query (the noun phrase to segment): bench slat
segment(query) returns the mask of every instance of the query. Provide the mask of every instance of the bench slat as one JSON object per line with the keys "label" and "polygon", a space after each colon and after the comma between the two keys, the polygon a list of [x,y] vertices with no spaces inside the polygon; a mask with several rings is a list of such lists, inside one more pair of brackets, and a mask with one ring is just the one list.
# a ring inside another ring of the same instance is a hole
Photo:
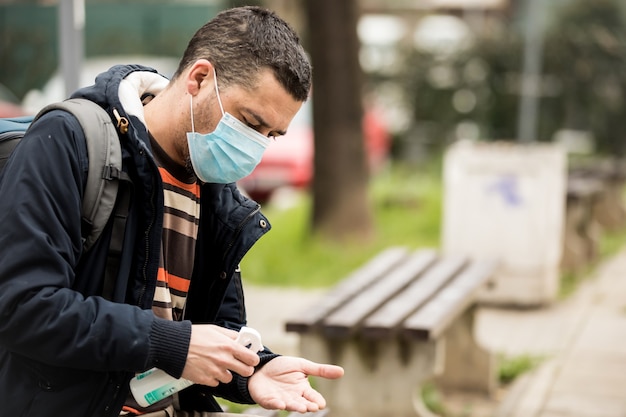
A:
{"label": "bench slat", "polygon": [[421,339],[435,339],[447,328],[450,323],[464,311],[473,302],[475,293],[491,278],[495,270],[495,263],[489,262],[474,262],[461,272],[454,281],[447,286],[419,310],[407,318],[403,325],[403,332],[406,337]]}
{"label": "bench slat", "polygon": [[329,337],[334,337],[338,338],[347,337],[357,330],[357,325],[373,312],[405,287],[418,276],[424,272],[436,259],[436,252],[432,250],[418,250],[380,280],[356,295],[350,300],[328,316],[323,322],[324,333]]}
{"label": "bench slat", "polygon": [[290,331],[303,333],[308,331],[317,324],[325,317],[354,297],[358,293],[366,289],[374,282],[387,274],[387,272],[399,264],[408,255],[408,249],[404,247],[393,247],[383,251],[357,270],[352,273],[327,294],[323,298],[322,300],[307,311],[304,312],[300,317],[289,320],[286,324],[286,331]]}
{"label": "bench slat", "polygon": [[398,329],[402,321],[436,295],[438,291],[454,278],[457,273],[462,270],[467,261],[461,257],[443,259],[439,261],[400,293],[386,303],[371,316],[366,319],[362,331],[363,336],[369,338],[383,338],[389,336],[394,330]]}

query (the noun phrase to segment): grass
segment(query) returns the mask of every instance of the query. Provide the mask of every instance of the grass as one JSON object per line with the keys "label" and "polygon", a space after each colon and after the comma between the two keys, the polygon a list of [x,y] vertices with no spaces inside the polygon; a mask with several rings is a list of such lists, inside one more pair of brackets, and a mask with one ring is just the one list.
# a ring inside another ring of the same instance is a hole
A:
{"label": "grass", "polygon": [[399,168],[380,174],[371,183],[370,196],[374,213],[375,238],[367,242],[354,242],[350,244],[340,244],[328,241],[312,234],[309,225],[311,202],[307,195],[301,195],[293,207],[285,209],[269,204],[262,209],[272,224],[272,230],[255,245],[242,262],[242,268],[246,282],[259,285],[294,286],[305,288],[328,287],[336,282],[384,248],[394,245],[404,245],[412,248],[421,247],[435,247],[439,245],[439,232],[441,213],[441,178],[438,165],[417,169]]}
{"label": "grass", "polygon": [[499,361],[498,378],[500,383],[504,385],[509,384],[522,374],[535,368],[543,359],[543,358],[532,355],[521,355],[512,357],[500,356]]}
{"label": "grass", "polygon": [[444,402],[445,402],[442,394],[433,383],[425,383],[421,389],[421,396],[423,403],[427,409],[439,416],[445,416],[447,412]]}

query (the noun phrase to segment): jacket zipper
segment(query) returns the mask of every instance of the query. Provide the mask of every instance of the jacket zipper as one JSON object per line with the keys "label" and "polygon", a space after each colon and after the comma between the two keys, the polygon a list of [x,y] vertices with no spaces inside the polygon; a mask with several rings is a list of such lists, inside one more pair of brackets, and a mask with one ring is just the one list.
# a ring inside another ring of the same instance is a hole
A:
{"label": "jacket zipper", "polygon": [[[249,213],[246,217],[238,226],[235,231],[234,238],[229,243],[226,248],[222,257],[223,261],[226,257],[226,256],[232,247],[233,247],[236,240],[244,226],[249,222],[252,217],[260,211],[261,207],[258,203],[256,209]],[[182,314],[182,318],[185,319],[186,315],[187,301],[185,303]]]}
{"label": "jacket zipper", "polygon": [[[155,219],[155,215],[156,209],[154,203],[154,195],[155,189],[154,178],[152,178],[152,183],[150,199],[150,206],[151,210],[150,221],[144,235],[145,245],[145,260],[142,269],[143,286],[139,295],[138,304],[139,306],[143,306],[143,301],[145,294],[148,282],[147,269],[150,258],[149,254],[150,252],[150,233],[154,224]],[[144,149],[140,149],[139,151],[142,156],[145,157],[146,153]]]}
{"label": "jacket zipper", "polygon": [[226,256],[229,252],[232,247],[233,247],[236,240],[244,226],[250,221],[250,219],[260,211],[261,207],[258,203],[256,207],[256,208],[246,216],[246,218],[240,223],[235,231],[235,233],[234,238],[230,241],[225,250],[222,259],[225,259]]}

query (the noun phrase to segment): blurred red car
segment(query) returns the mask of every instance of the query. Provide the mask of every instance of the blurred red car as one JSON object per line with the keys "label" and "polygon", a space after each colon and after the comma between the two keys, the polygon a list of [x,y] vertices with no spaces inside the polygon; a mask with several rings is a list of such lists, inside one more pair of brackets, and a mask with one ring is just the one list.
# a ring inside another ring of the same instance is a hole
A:
{"label": "blurred red car", "polygon": [[[307,100],[292,121],[285,136],[279,137],[268,146],[260,163],[250,175],[239,181],[239,186],[252,198],[258,201],[267,201],[275,190],[284,187],[289,187],[297,189],[307,189],[313,178],[314,141],[312,123],[312,113],[311,100]],[[364,140],[371,170],[375,170],[383,164],[388,155],[390,143],[390,136],[379,114],[374,110],[365,111],[363,122]]]}
{"label": "blurred red car", "polygon": [[17,117],[26,116],[26,112],[22,108],[16,104],[6,101],[0,100],[0,118],[10,118]]}
{"label": "blurred red car", "polygon": [[0,84],[0,118],[9,118],[25,116],[27,115],[27,112],[19,105],[19,101],[11,91],[7,88],[4,85]]}

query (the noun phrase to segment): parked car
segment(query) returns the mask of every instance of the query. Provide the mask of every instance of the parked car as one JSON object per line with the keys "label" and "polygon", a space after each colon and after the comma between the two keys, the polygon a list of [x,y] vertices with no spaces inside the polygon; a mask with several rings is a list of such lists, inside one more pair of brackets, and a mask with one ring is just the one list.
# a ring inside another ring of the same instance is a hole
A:
{"label": "parked car", "polygon": [[5,86],[2,84],[0,84],[0,118],[8,118],[26,116],[27,113],[22,107],[19,103],[19,99]]}
{"label": "parked car", "polygon": [[[162,74],[168,77],[172,76],[178,65],[178,59],[174,57],[122,55],[120,56],[109,56],[89,58],[83,62],[80,75],[79,88],[93,84],[97,75],[106,71],[114,65],[123,64],[140,64],[157,69]],[[22,102],[22,106],[26,111],[34,114],[46,105],[52,103],[64,100],[66,98],[64,81],[60,70],[57,70],[45,84],[41,89],[34,89],[27,92]]]}
{"label": "parked car", "polygon": [[[238,182],[241,189],[257,201],[267,201],[277,189],[288,187],[305,191],[310,185],[313,179],[314,137],[312,122],[312,103],[309,99],[303,105],[292,121],[285,136],[279,137],[268,146],[260,163],[251,174]],[[380,114],[374,109],[368,109],[365,113],[363,120],[364,139],[370,167],[373,171],[378,169],[385,161],[389,152],[390,142],[390,135],[387,130]]]}

